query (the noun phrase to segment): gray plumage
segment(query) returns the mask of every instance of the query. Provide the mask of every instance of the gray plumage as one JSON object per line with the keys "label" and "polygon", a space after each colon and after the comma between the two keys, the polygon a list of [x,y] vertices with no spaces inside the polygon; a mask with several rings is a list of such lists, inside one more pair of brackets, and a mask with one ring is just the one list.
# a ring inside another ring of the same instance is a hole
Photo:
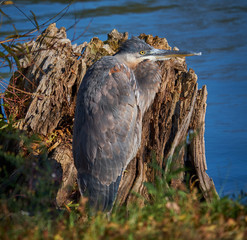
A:
{"label": "gray plumage", "polygon": [[124,43],[119,52],[113,56],[105,56],[91,66],[88,70],[82,82],[78,92],[75,116],[73,139],[73,150],[74,160],[78,173],[78,183],[81,194],[88,197],[90,206],[96,210],[109,211],[111,210],[117,194],[122,174],[128,164],[136,155],[141,143],[142,120],[143,115],[154,99],[156,92],[158,91],[161,80],[161,75],[159,67],[154,61],[159,60],[170,59],[169,51],[157,50],[138,38],[134,37]]}

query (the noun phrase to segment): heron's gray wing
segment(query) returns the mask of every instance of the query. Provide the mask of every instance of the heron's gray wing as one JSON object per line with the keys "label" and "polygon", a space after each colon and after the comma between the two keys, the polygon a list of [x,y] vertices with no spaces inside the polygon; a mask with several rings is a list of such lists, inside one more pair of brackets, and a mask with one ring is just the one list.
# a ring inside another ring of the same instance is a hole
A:
{"label": "heron's gray wing", "polygon": [[138,148],[137,139],[138,125],[137,127],[138,109],[136,104],[135,89],[135,80],[132,71],[123,64],[121,64],[113,57],[105,57],[94,64],[87,73],[81,85],[78,93],[74,127],[73,148],[74,159],[78,172],[78,178],[81,190],[83,192],[87,191],[90,200],[96,208],[103,210],[111,208],[117,192],[122,173],[128,162],[133,158],[136,153]]}

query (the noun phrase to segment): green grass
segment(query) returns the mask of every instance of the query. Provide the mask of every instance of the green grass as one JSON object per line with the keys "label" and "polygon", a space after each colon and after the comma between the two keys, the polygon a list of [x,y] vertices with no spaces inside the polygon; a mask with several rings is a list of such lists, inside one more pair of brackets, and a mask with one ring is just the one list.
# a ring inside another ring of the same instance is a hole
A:
{"label": "green grass", "polygon": [[[53,167],[47,157],[46,150],[37,136],[28,136],[14,127],[14,122],[7,123],[0,119],[0,157],[1,161],[0,170],[0,239],[54,239],[58,240],[65,239],[190,239],[247,239],[247,206],[242,197],[234,201],[227,197],[219,199],[215,197],[211,202],[201,202],[199,194],[196,189],[188,190],[178,190],[170,188],[168,183],[174,174],[164,178],[156,177],[155,182],[145,184],[150,196],[150,200],[145,202],[144,206],[140,207],[137,200],[132,206],[115,207],[109,220],[105,213],[99,213],[93,216],[89,215],[86,206],[86,199],[81,199],[80,203],[73,202],[61,209],[56,209],[55,198],[59,185],[59,181],[53,178]],[[20,146],[17,152],[15,146]]]}
{"label": "green grass", "polygon": [[77,207],[68,211],[67,209],[58,210],[45,208],[31,216],[21,210],[14,212],[10,212],[5,203],[1,199],[1,212],[0,239],[199,239],[244,239],[247,235],[247,215],[246,217],[247,210],[246,206],[226,198],[219,200],[218,199],[209,204],[198,202],[196,193],[183,194],[185,192],[175,191],[173,195],[174,199],[169,201],[164,198],[152,204],[146,204],[142,209],[138,206],[132,206],[127,209],[123,207],[114,210],[109,221],[104,213],[99,213],[92,217],[88,217],[84,204],[82,203]]}

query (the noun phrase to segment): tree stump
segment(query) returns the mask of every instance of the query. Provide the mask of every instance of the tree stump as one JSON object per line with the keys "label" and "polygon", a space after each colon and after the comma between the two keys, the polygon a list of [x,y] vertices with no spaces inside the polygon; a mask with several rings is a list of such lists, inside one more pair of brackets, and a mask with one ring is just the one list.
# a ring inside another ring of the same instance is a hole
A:
{"label": "tree stump", "polygon": [[[95,37],[90,42],[79,45],[72,45],[66,34],[65,28],[57,29],[55,24],[51,24],[35,41],[26,43],[25,48],[28,46],[29,51],[19,57],[21,71],[16,72],[9,85],[23,90],[21,94],[31,96],[24,105],[15,107],[19,109],[18,116],[20,120],[19,128],[31,133],[38,133],[45,139],[55,135],[53,140],[48,143],[49,157],[61,164],[62,170],[61,174],[62,178],[61,187],[57,194],[57,203],[59,207],[69,201],[76,182],[76,170],[73,163],[72,150],[72,132],[76,95],[80,84],[88,67],[95,61],[105,55],[113,55],[118,49],[120,44],[128,38],[128,33],[120,33],[114,30],[108,35],[108,39],[105,43]],[[121,180],[117,198],[118,204],[128,204],[136,199],[132,192],[138,193],[148,200],[148,193],[143,182],[154,182],[155,170],[150,164],[154,160],[163,172],[159,175],[167,174],[171,171],[190,166],[189,174],[195,176],[198,180],[197,186],[206,200],[210,200],[216,192],[213,181],[208,176],[206,172],[205,146],[204,142],[205,120],[207,91],[205,86],[198,91],[197,76],[191,68],[188,72],[184,58],[159,62],[162,73],[162,83],[153,103],[145,114],[143,120],[142,143],[137,155],[129,164]],[[170,49],[166,39],[142,34],[138,36],[154,47],[162,49]],[[171,180],[171,186],[179,187],[185,180],[187,172],[181,170],[176,179]],[[5,110],[8,116],[11,112],[11,106],[6,106]],[[193,135],[188,141],[188,134]],[[6,98],[11,96],[6,94]]]}

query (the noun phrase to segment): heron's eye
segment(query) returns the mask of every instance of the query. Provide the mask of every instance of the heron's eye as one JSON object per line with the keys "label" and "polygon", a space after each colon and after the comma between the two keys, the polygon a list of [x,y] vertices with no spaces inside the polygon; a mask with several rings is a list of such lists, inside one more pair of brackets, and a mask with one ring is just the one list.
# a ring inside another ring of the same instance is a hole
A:
{"label": "heron's eye", "polygon": [[140,51],[140,53],[139,51],[140,55],[144,55],[145,53],[145,51]]}

